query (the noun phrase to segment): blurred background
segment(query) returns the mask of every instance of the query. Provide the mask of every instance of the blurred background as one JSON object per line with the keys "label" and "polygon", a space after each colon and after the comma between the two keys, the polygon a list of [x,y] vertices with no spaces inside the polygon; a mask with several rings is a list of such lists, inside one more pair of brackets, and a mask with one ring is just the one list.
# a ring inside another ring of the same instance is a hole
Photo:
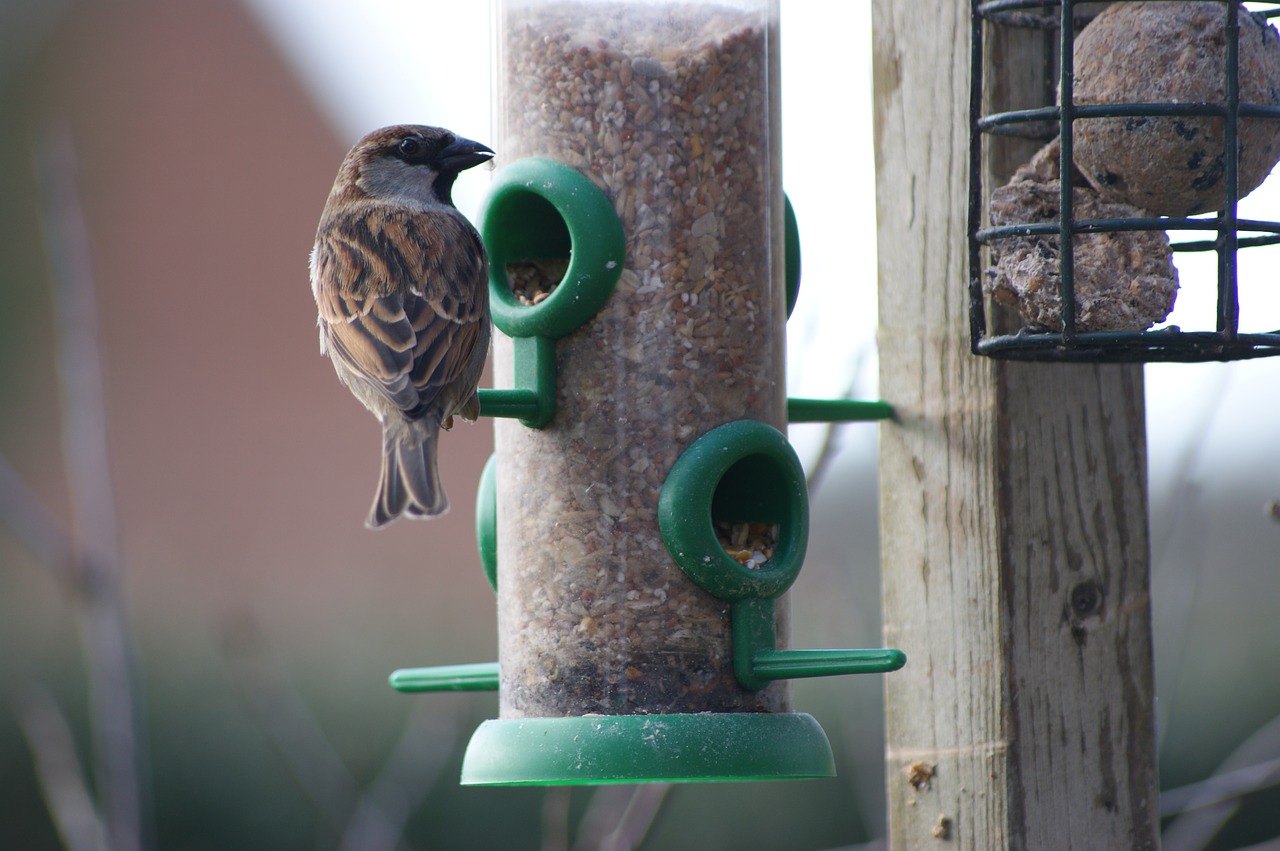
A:
{"label": "blurred background", "polygon": [[[673,786],[661,800],[630,798],[630,790],[459,788],[461,752],[478,722],[497,714],[494,694],[403,697],[386,685],[393,668],[496,659],[494,603],[474,547],[474,487],[493,432],[486,422],[453,429],[441,455],[454,511],[432,524],[399,523],[380,534],[362,526],[377,472],[376,423],[337,382],[318,352],[306,254],[339,160],[356,137],[377,126],[401,122],[440,124],[475,139],[489,139],[489,29],[481,4],[377,0],[0,1],[0,847],[47,850],[64,847],[36,780],[71,776],[78,760],[92,785],[102,782],[89,684],[114,664],[111,647],[132,648],[138,672],[145,800],[140,804],[152,846],[162,848],[583,848],[615,827],[628,805],[652,811],[646,848],[833,849],[871,843],[883,832],[881,681],[875,676],[798,681],[794,705],[822,722],[837,752],[839,777],[818,782]],[[1230,768],[1280,765],[1280,362],[1147,367],[1161,783],[1177,803],[1186,786]],[[785,187],[796,208],[803,243],[804,287],[789,326],[790,395],[877,397],[870,6],[782,0]],[[800,427],[791,433],[814,485],[809,560],[792,594],[795,647],[879,646],[875,426]],[[1227,849],[1258,845],[1280,834],[1274,783],[1246,798],[1246,806],[1212,842],[1183,846]],[[1252,327],[1280,327],[1274,251],[1242,264],[1244,311]],[[112,587],[95,585],[68,568],[66,541],[70,530],[93,560],[118,569],[126,641],[113,643]],[[454,194],[473,216],[489,182],[483,170],[464,173]],[[1246,200],[1256,218],[1280,218],[1276,178]],[[1180,312],[1204,303],[1200,271],[1185,268]],[[74,788],[45,783],[67,812],[84,811]]]}

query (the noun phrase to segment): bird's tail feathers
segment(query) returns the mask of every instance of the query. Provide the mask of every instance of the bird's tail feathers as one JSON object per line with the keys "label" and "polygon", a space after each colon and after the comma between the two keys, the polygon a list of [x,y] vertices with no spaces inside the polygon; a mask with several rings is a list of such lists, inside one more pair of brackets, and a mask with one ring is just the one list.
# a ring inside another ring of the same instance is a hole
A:
{"label": "bird's tail feathers", "polygon": [[436,457],[438,434],[435,429],[406,433],[396,429],[383,428],[383,455],[378,489],[366,523],[369,528],[380,528],[400,517],[428,518],[442,515],[448,511],[449,503],[440,481]]}

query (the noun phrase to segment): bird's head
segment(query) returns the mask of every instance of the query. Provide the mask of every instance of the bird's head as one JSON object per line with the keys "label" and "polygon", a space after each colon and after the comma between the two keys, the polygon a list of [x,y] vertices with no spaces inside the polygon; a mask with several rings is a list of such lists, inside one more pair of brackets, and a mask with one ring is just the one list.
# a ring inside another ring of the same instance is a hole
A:
{"label": "bird's head", "polygon": [[427,205],[437,203],[452,206],[451,191],[455,180],[460,172],[490,160],[495,153],[483,144],[461,137],[443,128],[414,125],[397,125],[373,131],[358,141],[347,155],[339,172],[335,190],[343,186],[358,190],[370,197],[381,199],[401,198]]}

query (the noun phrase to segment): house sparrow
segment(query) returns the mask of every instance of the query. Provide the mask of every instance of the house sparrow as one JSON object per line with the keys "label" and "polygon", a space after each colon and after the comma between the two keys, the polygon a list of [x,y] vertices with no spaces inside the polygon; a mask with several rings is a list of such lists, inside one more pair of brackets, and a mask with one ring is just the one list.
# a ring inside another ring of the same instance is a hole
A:
{"label": "house sparrow", "polygon": [[439,480],[436,455],[439,428],[450,429],[455,412],[470,422],[480,413],[477,388],[490,340],[487,258],[479,234],[453,205],[450,191],[459,172],[490,160],[493,150],[440,128],[408,125],[383,128],[364,136],[345,157],[324,207],[310,259],[310,281],[318,309],[321,353],[330,357],[339,378],[382,424],[383,459],[377,493],[365,525],[376,529],[402,516],[433,517],[447,512],[448,502]]}

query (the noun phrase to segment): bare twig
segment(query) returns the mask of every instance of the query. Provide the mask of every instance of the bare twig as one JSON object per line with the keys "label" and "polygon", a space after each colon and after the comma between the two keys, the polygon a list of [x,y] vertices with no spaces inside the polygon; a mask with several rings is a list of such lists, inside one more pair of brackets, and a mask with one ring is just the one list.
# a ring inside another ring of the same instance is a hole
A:
{"label": "bare twig", "polygon": [[291,686],[269,654],[256,623],[247,616],[228,629],[223,643],[234,679],[250,710],[303,792],[310,800],[328,828],[339,836],[358,796],[356,781],[322,730],[318,721],[304,700]]}
{"label": "bare twig", "polygon": [[[1208,438],[1214,428],[1231,380],[1231,372],[1226,372],[1223,379],[1210,386],[1209,398],[1192,412],[1195,418],[1188,437],[1175,458],[1168,488],[1163,528],[1156,527],[1161,514],[1153,514],[1150,541],[1152,568],[1158,573],[1167,570],[1175,546],[1181,545],[1180,535],[1191,526],[1188,520],[1203,510],[1203,487],[1197,472],[1203,463],[1207,448],[1213,445]],[[1165,609],[1174,613],[1171,618],[1180,628],[1172,630],[1173,638],[1161,645],[1161,655],[1164,667],[1171,671],[1170,682],[1161,686],[1167,694],[1176,694],[1185,667],[1183,663],[1191,634],[1189,623],[1205,577],[1206,560],[1202,557],[1187,561],[1192,566],[1189,577],[1165,577]],[[1167,717],[1157,728],[1157,747],[1161,746],[1171,723]],[[1195,553],[1202,554],[1208,536],[1200,535],[1190,541]]]}
{"label": "bare twig", "polygon": [[1161,843],[1164,851],[1198,851],[1209,846],[1213,839],[1241,807],[1243,796],[1276,784],[1280,777],[1280,715],[1253,733],[1230,754],[1213,776],[1194,786],[1162,793],[1161,812],[1181,812],[1162,832]]}
{"label": "bare twig", "polygon": [[569,816],[571,797],[571,789],[567,787],[548,787],[544,795],[541,818],[542,832],[541,851],[569,851]]}
{"label": "bare twig", "polygon": [[60,521],[46,510],[4,456],[0,454],[0,519],[39,562],[52,571],[59,580],[71,584],[77,572],[75,548],[72,539]]}
{"label": "bare twig", "polygon": [[648,783],[622,786],[601,786],[594,795],[583,818],[578,838],[574,846],[575,851],[631,851],[638,848],[651,827],[672,785],[668,783]]}
{"label": "bare twig", "polygon": [[245,617],[228,631],[224,643],[235,680],[250,709],[305,795],[311,800],[326,827],[341,838],[338,846],[349,851],[379,851],[410,848],[403,839],[404,824],[437,783],[456,745],[459,729],[458,719],[429,714],[426,703],[419,701],[376,780],[364,791],[322,729],[317,718],[271,656],[253,618]]}
{"label": "bare twig", "polygon": [[428,709],[428,699],[418,698],[401,735],[378,777],[364,793],[344,835],[341,847],[347,851],[385,851],[405,847],[402,839],[405,823],[438,782],[454,750],[459,731],[458,719],[432,714]]}
{"label": "bare twig", "polygon": [[[818,454],[807,477],[807,483],[810,493],[816,493],[820,484],[839,451],[840,447],[836,438],[850,423],[826,423]],[[842,399],[851,399],[857,387],[858,381],[867,354],[865,347],[856,354],[848,383],[840,397]]]}
{"label": "bare twig", "polygon": [[[827,423],[823,429],[823,435],[818,454],[815,459],[807,477],[808,487],[811,493],[816,492],[838,451],[837,434],[844,424],[836,423]],[[848,390],[843,398],[848,398]]]}
{"label": "bare twig", "polygon": [[600,846],[601,851],[630,851],[639,847],[648,833],[672,785],[665,783],[650,783],[637,786],[616,828],[605,837]]}
{"label": "bare twig", "polygon": [[128,637],[119,588],[119,556],[116,519],[106,444],[106,422],[93,276],[89,254],[89,240],[77,183],[77,160],[69,130],[46,134],[37,155],[40,189],[40,214],[47,252],[51,263],[57,332],[57,359],[63,410],[63,442],[78,554],[76,588],[84,601],[80,621],[90,684],[91,718],[99,796],[112,847],[120,851],[143,848],[148,844],[144,825],[143,741],[141,733],[133,651]]}
{"label": "bare twig", "polygon": [[672,785],[664,783],[649,783],[637,786],[633,795],[616,828],[606,836],[600,846],[601,851],[632,851],[640,846],[651,827]]}
{"label": "bare twig", "polygon": [[77,755],[70,730],[64,717],[53,698],[43,689],[32,686],[21,691],[14,702],[15,714],[34,759],[38,784],[63,846],[70,851],[104,851],[108,848],[105,832],[86,784],[83,770]]}
{"label": "bare twig", "polygon": [[597,851],[606,835],[617,825],[633,794],[633,787],[620,785],[604,785],[595,789],[579,824],[576,841],[573,846],[573,851]]}
{"label": "bare twig", "polygon": [[1160,795],[1160,810],[1162,816],[1169,816],[1235,801],[1240,798],[1280,784],[1280,757],[1246,767],[1218,773],[1203,781],[1164,791]]}

